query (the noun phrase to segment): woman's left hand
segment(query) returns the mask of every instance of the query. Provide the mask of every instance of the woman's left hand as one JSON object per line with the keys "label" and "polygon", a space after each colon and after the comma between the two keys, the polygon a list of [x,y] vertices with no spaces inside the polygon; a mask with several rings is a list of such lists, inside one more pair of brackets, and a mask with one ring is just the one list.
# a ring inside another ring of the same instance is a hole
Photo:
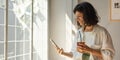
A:
{"label": "woman's left hand", "polygon": [[77,51],[81,53],[90,53],[92,49],[85,44],[79,44],[81,45],[77,46]]}

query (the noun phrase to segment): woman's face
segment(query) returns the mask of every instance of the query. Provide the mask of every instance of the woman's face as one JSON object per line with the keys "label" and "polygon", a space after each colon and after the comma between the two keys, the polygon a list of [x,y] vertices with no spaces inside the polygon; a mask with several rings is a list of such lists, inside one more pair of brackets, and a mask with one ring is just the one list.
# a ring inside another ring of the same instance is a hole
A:
{"label": "woman's face", "polygon": [[83,13],[76,11],[75,15],[76,17],[77,22],[82,26],[84,26],[84,24]]}

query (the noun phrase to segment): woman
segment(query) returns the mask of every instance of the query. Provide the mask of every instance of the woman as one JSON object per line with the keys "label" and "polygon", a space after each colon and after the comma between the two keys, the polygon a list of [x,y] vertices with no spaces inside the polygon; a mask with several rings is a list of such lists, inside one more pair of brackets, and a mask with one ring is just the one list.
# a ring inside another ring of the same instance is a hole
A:
{"label": "woman", "polygon": [[[57,52],[62,55],[72,58],[74,60],[113,60],[113,55],[114,57],[115,52],[112,41],[111,37],[108,31],[103,27],[97,24],[99,22],[98,20],[98,16],[96,11],[92,5],[90,3],[86,2],[83,2],[77,5],[76,6],[74,9],[74,13],[76,17],[77,23],[78,21],[78,26],[80,26],[80,28],[78,30],[78,34],[76,35],[76,39],[74,41],[72,46],[73,46],[71,50],[71,52],[64,52],[64,50],[60,48],[57,48]],[[78,40],[84,41],[85,43],[77,45]]]}

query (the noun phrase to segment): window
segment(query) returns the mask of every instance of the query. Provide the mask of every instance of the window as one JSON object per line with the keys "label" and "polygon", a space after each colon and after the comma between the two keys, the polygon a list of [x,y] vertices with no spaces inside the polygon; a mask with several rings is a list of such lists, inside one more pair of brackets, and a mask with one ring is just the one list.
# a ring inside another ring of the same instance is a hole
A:
{"label": "window", "polygon": [[[0,0],[0,51],[0,60],[47,60],[47,46],[48,32],[47,34],[48,26],[48,9],[47,4],[48,6],[48,1],[46,0]],[[7,5],[8,3],[8,7]]]}

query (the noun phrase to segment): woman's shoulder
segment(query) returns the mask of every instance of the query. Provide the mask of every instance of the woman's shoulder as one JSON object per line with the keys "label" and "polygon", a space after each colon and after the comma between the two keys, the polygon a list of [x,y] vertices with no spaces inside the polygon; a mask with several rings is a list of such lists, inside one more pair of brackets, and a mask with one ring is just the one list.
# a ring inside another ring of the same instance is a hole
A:
{"label": "woman's shoulder", "polygon": [[94,30],[97,32],[107,32],[107,29],[104,27],[100,25],[95,25]]}

